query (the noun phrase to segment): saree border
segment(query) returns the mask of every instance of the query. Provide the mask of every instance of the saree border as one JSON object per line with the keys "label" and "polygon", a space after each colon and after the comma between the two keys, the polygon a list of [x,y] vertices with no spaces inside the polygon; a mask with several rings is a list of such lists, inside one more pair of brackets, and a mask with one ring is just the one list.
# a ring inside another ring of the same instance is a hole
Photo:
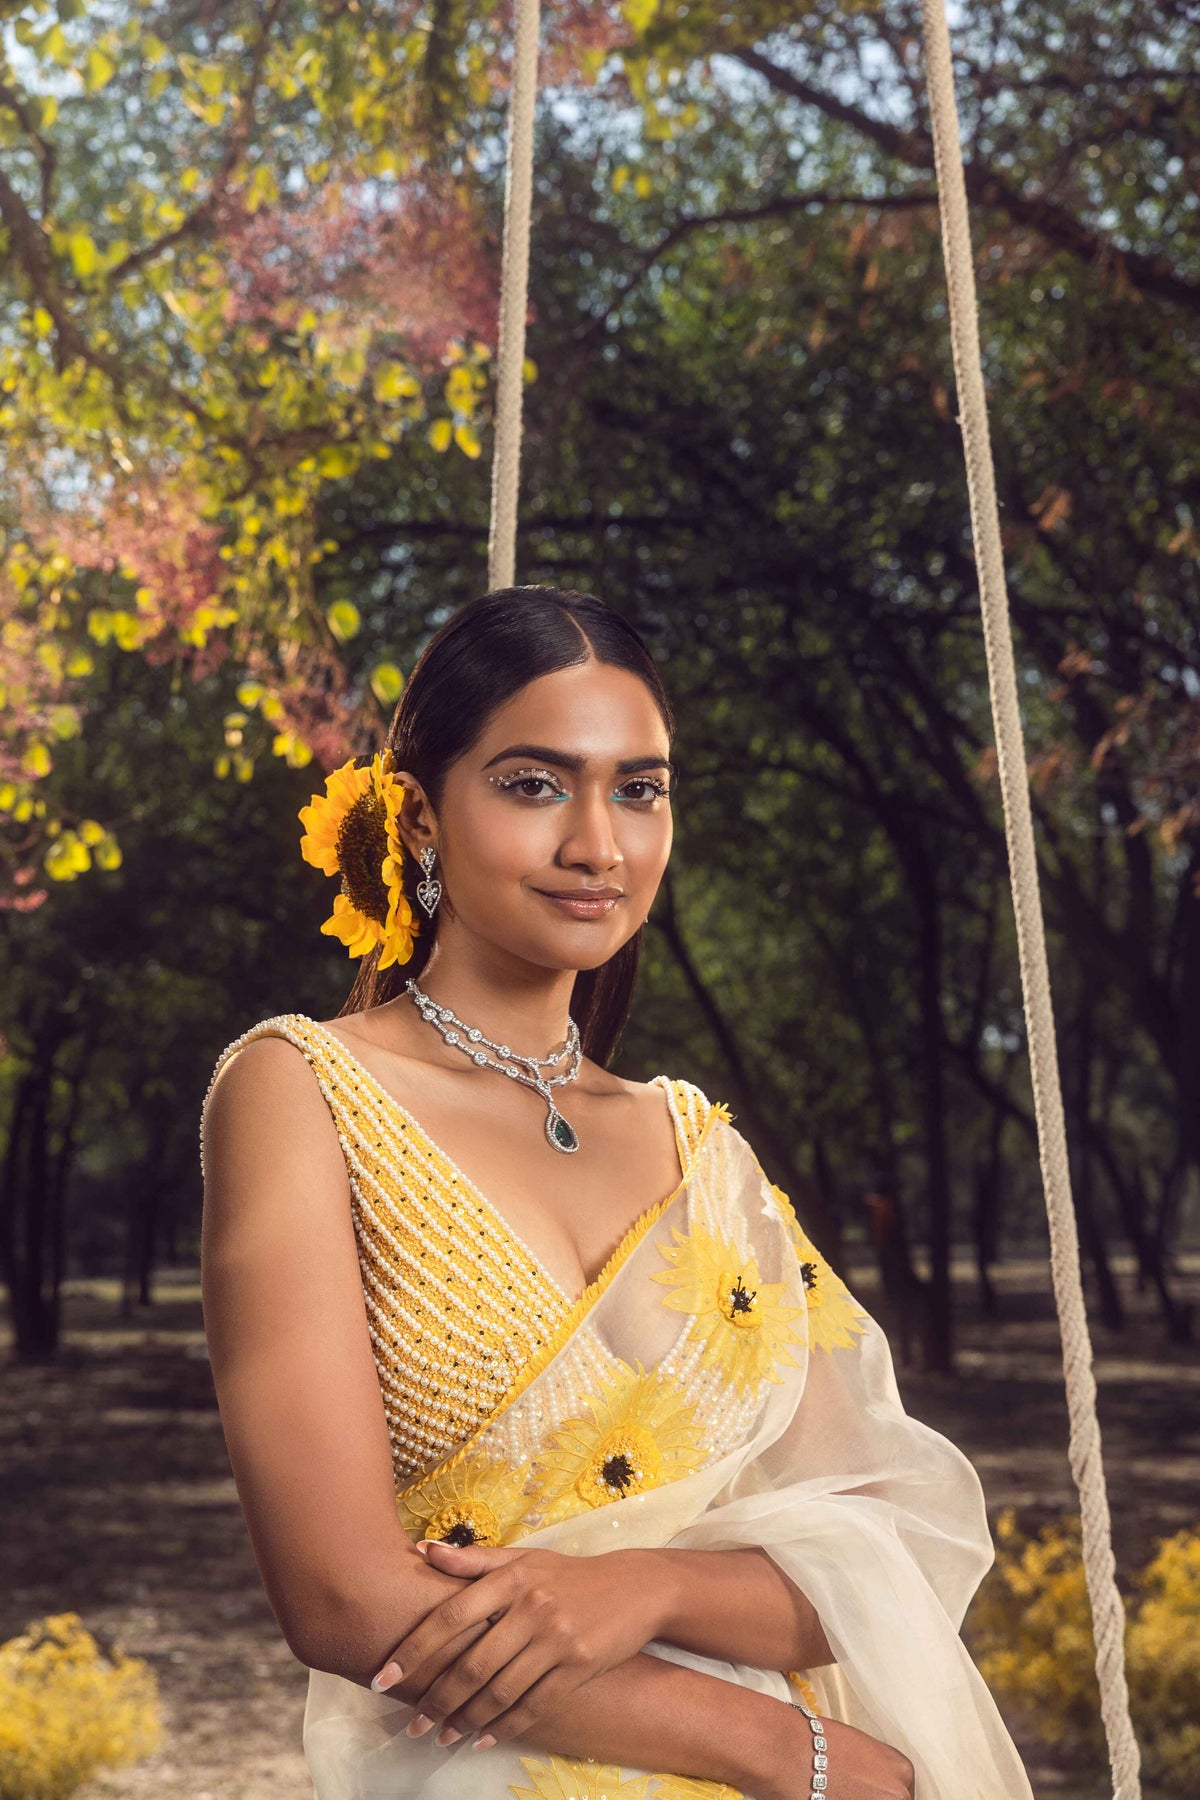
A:
{"label": "saree border", "polygon": [[589,1284],[561,1318],[541,1345],[530,1356],[491,1413],[457,1449],[394,1492],[398,1500],[457,1467],[476,1449],[481,1438],[549,1365],[588,1316],[641,1241],[693,1180],[717,1119],[732,1123],[732,1116],[726,1102],[709,1102],[709,1110],[697,1138],[689,1161],[679,1185],[633,1223],[595,1280]]}

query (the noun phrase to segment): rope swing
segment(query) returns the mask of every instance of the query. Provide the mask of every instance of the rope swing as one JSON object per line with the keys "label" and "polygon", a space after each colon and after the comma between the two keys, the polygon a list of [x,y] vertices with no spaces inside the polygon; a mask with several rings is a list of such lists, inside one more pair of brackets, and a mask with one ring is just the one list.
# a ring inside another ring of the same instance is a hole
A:
{"label": "rope swing", "polygon": [[1052,1277],[1060,1329],[1070,1429],[1069,1460],[1080,1499],[1083,1561],[1092,1614],[1101,1707],[1116,1800],[1140,1800],[1140,1756],[1131,1720],[1124,1657],[1124,1607],[1116,1584],[1109,1505],[1102,1458],[1091,1345],[1083,1293],[1076,1220],[1072,1197],[1043,920],[978,331],[976,289],[950,39],[944,0],[923,0],[926,67],[949,303],[953,360],[960,411],[990,693],[1010,870],[1039,1149],[1050,1236]]}
{"label": "rope swing", "polygon": [[[1046,947],[978,331],[976,287],[950,40],[944,0],[922,0],[927,76],[955,373],[1013,899],[1039,1150],[1050,1237],[1053,1286],[1060,1330],[1070,1429],[1069,1460],[1080,1501],[1083,1561],[1092,1614],[1102,1715],[1116,1800],[1141,1800],[1140,1756],[1131,1720],[1124,1657],[1124,1608],[1116,1583],[1110,1515],[1102,1457],[1091,1344],[1083,1292],[1076,1221],[1071,1188]],[[514,580],[532,191],[533,126],[537,89],[540,0],[518,0],[507,156],[491,523],[489,539],[489,588],[509,587]]]}
{"label": "rope swing", "polygon": [[538,55],[541,0],[517,0],[515,38],[506,166],[490,529],[488,584],[490,592],[514,585],[523,404],[523,386],[531,226],[534,119],[538,88]]}

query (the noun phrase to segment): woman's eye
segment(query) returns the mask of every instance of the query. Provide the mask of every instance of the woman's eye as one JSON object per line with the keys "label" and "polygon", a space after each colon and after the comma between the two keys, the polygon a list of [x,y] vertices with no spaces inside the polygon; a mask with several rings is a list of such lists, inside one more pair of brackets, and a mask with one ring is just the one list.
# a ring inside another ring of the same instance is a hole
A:
{"label": "woman's eye", "polygon": [[[545,773],[530,772],[516,774],[498,779],[497,785],[505,792],[517,791],[523,799],[542,799],[561,796],[562,789],[553,776]],[[550,788],[550,795],[536,792],[538,788]]]}
{"label": "woman's eye", "polygon": [[670,792],[666,783],[658,779],[649,777],[639,777],[625,784],[620,791],[628,795],[630,789],[641,790],[630,796],[636,804],[649,804],[660,798],[666,798]]}

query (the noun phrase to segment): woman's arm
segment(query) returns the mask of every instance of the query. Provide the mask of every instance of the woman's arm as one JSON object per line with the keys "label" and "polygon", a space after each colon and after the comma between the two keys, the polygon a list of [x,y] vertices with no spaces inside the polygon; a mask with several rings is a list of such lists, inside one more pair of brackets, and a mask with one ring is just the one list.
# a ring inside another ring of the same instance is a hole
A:
{"label": "woman's arm", "polygon": [[[471,1585],[427,1565],[397,1519],[386,1421],[368,1333],[345,1165],[332,1119],[303,1057],[285,1039],[265,1037],[242,1047],[220,1073],[206,1110],[202,1283],[211,1361],[230,1459],[265,1590],[288,1644],[300,1661],[367,1686],[393,1645],[451,1594]],[[776,1756],[788,1758],[800,1715],[774,1699],[640,1653],[591,1680],[523,1740],[539,1747],[731,1782],[769,1800],[768,1775]],[[482,1633],[465,1633],[456,1653]]]}
{"label": "woman's arm", "polygon": [[[612,1552],[586,1561],[542,1552],[532,1561],[517,1564],[517,1574],[559,1587],[568,1582],[574,1591],[563,1603],[583,1618],[597,1606],[622,1610],[644,1621],[645,1638],[668,1642],[702,1655],[777,1671],[816,1669],[836,1662],[814,1607],[765,1550],[755,1547],[692,1551],[667,1547]],[[508,1564],[514,1552],[477,1545],[461,1547],[434,1540],[420,1546],[432,1565],[449,1573],[474,1578]],[[432,1617],[415,1636],[417,1655],[437,1640],[438,1620]],[[406,1662],[412,1645],[401,1645],[395,1654]]]}
{"label": "woman's arm", "polygon": [[688,1550],[667,1548],[629,1553],[646,1561],[661,1597],[661,1624],[655,1636],[682,1648],[734,1662],[781,1671],[813,1669],[836,1662],[813,1605],[764,1549]]}

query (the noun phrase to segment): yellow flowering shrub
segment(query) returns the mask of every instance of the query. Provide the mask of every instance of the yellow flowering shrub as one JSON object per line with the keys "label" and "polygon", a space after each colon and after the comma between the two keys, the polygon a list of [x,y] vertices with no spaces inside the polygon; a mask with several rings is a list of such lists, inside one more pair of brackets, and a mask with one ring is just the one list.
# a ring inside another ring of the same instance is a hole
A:
{"label": "yellow flowering shrub", "polygon": [[[997,1696],[1013,1702],[1030,1717],[1045,1740],[1102,1762],[1104,1753],[1089,1604],[1082,1562],[1079,1517],[1070,1515],[1031,1538],[1020,1532],[1011,1508],[997,1520],[997,1561],[970,1610],[966,1631],[982,1675]],[[1135,1578],[1136,1596],[1127,1603],[1126,1660],[1132,1706],[1147,1780],[1169,1779],[1179,1791],[1200,1792],[1200,1526],[1159,1541],[1155,1556]]]}
{"label": "yellow flowering shrub", "polygon": [[0,1645],[0,1800],[63,1800],[103,1768],[126,1766],[156,1748],[161,1729],[156,1676],[145,1662],[119,1653],[105,1654],[74,1613],[64,1613],[33,1622],[24,1634]]}

